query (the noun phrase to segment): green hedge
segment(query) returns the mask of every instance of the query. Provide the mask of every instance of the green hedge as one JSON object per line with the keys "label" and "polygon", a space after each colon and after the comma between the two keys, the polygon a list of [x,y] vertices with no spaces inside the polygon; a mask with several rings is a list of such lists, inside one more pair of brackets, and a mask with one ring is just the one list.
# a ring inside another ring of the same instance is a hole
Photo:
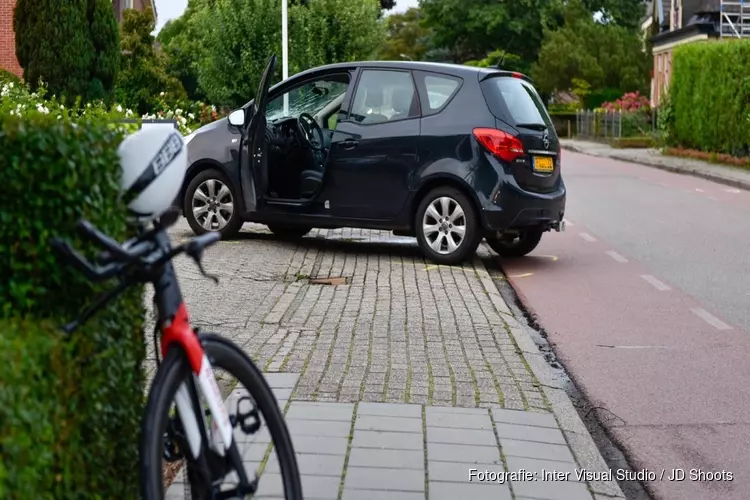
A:
{"label": "green hedge", "polygon": [[134,289],[68,338],[57,327],[72,319],[98,294],[113,284],[92,285],[70,268],[59,264],[48,244],[53,236],[67,237],[90,257],[95,250],[78,239],[74,223],[83,216],[116,238],[125,238],[129,232],[118,195],[119,160],[115,151],[124,133],[100,118],[71,119],[26,108],[21,116],[7,112],[0,114],[0,218],[0,410],[0,499],[68,499],[133,498],[138,496],[137,442],[143,401],[143,374],[141,368],[145,353],[142,331],[144,313],[141,289]]}
{"label": "green hedge", "polygon": [[673,57],[673,79],[669,89],[673,108],[674,134],[669,140],[675,145],[693,149],[743,156],[750,154],[750,125],[747,120],[750,109],[750,42],[744,40],[728,43],[696,43],[676,48]]}

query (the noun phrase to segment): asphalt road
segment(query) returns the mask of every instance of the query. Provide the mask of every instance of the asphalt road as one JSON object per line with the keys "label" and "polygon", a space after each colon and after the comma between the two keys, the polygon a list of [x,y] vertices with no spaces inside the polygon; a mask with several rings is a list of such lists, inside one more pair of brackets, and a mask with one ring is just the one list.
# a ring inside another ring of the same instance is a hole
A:
{"label": "asphalt road", "polygon": [[[564,151],[563,174],[569,190],[566,233],[548,233],[536,251],[526,258],[501,263],[525,306],[536,316],[571,377],[595,407],[615,442],[619,444],[636,470],[646,469],[656,476],[645,485],[658,500],[737,500],[750,498],[750,193],[700,179],[607,159]],[[684,469],[683,481],[668,481],[672,469]]]}

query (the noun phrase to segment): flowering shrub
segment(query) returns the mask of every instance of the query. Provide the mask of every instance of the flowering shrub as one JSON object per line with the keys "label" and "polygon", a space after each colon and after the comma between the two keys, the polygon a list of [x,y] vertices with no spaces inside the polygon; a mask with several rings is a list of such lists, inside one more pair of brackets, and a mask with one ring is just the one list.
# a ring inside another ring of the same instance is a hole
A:
{"label": "flowering shrub", "polygon": [[[78,101],[73,106],[67,106],[55,96],[47,97],[47,89],[42,84],[36,92],[31,92],[28,86],[22,83],[6,82],[0,89],[0,114],[7,114],[21,116],[32,110],[45,114],[56,115],[58,120],[74,120],[85,117],[100,118],[111,123],[112,127],[122,129],[127,132],[137,130],[139,126],[135,115],[132,110],[124,109],[118,104],[108,109],[102,101],[88,103],[82,107]],[[136,119],[136,123],[122,123],[123,119]]]}
{"label": "flowering shrub", "polygon": [[613,102],[604,102],[601,107],[605,110],[610,111],[620,111],[627,112],[648,111],[650,108],[650,103],[648,98],[642,95],[637,91],[624,94],[622,97]]}
{"label": "flowering shrub", "polygon": [[156,105],[152,112],[141,117],[144,119],[172,119],[176,120],[180,131],[183,135],[187,135],[199,127],[222,118],[228,114],[228,110],[220,110],[215,106],[200,102],[178,99],[174,99],[169,93],[161,92],[159,97],[156,101]]}

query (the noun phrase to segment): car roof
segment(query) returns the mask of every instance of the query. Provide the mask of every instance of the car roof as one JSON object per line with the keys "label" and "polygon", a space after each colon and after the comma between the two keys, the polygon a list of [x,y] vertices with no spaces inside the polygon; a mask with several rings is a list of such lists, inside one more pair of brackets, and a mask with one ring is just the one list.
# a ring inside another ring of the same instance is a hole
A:
{"label": "car roof", "polygon": [[383,61],[371,60],[369,61],[361,61],[331,64],[308,69],[293,76],[294,78],[308,74],[339,69],[350,69],[356,67],[371,67],[408,70],[418,70],[442,73],[460,77],[466,77],[477,75],[480,79],[486,75],[503,72],[502,70],[492,67],[484,68],[450,63],[446,63],[415,61]]}

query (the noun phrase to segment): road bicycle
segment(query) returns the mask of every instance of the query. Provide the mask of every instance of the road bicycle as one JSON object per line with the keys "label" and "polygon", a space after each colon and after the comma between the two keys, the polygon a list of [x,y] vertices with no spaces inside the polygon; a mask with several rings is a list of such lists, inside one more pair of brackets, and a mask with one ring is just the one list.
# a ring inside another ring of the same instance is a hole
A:
{"label": "road bicycle", "polygon": [[[117,278],[119,282],[117,286],[97,299],[79,318],[63,327],[68,335],[133,284],[150,282],[154,288],[154,301],[158,316],[154,331],[154,348],[158,354],[157,336],[161,330],[161,359],[149,393],[143,418],[140,448],[141,492],[145,500],[164,499],[162,458],[170,462],[185,458],[187,462],[187,477],[193,499],[243,498],[256,492],[259,482],[257,471],[252,481],[248,476],[234,431],[238,427],[247,435],[256,433],[265,420],[278,459],[286,500],[302,500],[302,489],[294,449],[283,415],[273,394],[261,371],[239,347],[218,335],[199,332],[191,326],[172,261],[178,255],[184,253],[194,260],[202,274],[218,283],[218,278],[205,272],[202,262],[203,250],[220,240],[220,233],[210,232],[173,248],[167,229],[177,221],[179,212],[171,209],[153,223],[152,228],[140,227],[136,237],[121,245],[85,220],[79,220],[77,228],[83,236],[104,249],[93,265],[66,241],[56,238],[50,243],[62,257],[88,279],[96,282]],[[250,397],[241,397],[237,403],[237,414],[230,417],[214,374],[213,368],[223,369],[235,377],[250,392]],[[238,480],[235,488],[222,490],[221,481],[234,472]],[[240,402],[249,403],[249,410],[240,411]],[[202,407],[200,395],[208,408]],[[177,411],[171,411],[173,400]]]}

